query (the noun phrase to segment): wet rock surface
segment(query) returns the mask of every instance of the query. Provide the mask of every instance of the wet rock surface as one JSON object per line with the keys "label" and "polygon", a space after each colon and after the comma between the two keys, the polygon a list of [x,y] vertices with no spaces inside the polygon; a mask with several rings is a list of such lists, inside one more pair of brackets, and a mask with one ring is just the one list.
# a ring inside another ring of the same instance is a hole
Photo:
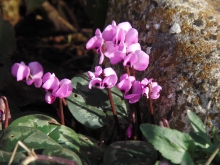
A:
{"label": "wet rock surface", "polygon": [[[129,21],[133,27],[137,29],[139,33],[139,41],[142,47],[143,51],[147,52],[150,56],[150,64],[146,71],[137,73],[137,79],[148,78],[154,78],[162,87],[161,97],[158,100],[154,100],[155,118],[157,123],[162,116],[169,120],[171,127],[183,131],[188,132],[190,128],[186,113],[186,110],[191,110],[195,112],[204,120],[208,102],[212,101],[208,117],[207,127],[210,131],[213,126],[217,126],[219,133],[220,113],[220,87],[220,26],[220,0],[206,0],[202,1],[198,0],[145,0],[139,1],[131,0],[127,1],[123,0],[118,1],[114,0],[110,0],[106,24],[110,24],[113,19],[117,22]],[[147,101],[143,99],[139,102],[143,112],[147,111],[146,107],[148,107]],[[122,67],[116,67],[118,73],[125,73]],[[145,114],[146,120],[148,118]]]}

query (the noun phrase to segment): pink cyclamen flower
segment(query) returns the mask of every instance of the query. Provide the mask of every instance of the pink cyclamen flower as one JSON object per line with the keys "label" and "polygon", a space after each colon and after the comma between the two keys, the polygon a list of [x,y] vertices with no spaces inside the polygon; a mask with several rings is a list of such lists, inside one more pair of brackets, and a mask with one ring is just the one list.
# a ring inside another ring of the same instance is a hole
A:
{"label": "pink cyclamen flower", "polygon": [[73,87],[72,86],[71,80],[67,79],[63,79],[59,82],[58,78],[56,77],[54,73],[52,74],[49,72],[47,72],[43,77],[43,83],[44,83],[42,87],[46,90],[46,92],[45,99],[48,104],[52,104],[55,101],[56,97],[62,98],[70,96],[72,92]]}
{"label": "pink cyclamen flower", "polygon": [[124,74],[120,77],[120,81],[117,85],[117,87],[121,92],[125,94],[125,93],[129,92],[129,89],[130,91],[132,85],[135,80],[135,77],[133,76],[128,76],[127,72],[126,74]]}
{"label": "pink cyclamen flower", "polygon": [[11,71],[12,75],[17,78],[17,81],[26,80],[27,85],[30,85],[34,83],[35,87],[39,88],[41,85],[42,84],[43,68],[41,64],[37,62],[32,62],[28,64],[28,66],[23,62],[19,63],[16,63],[12,66]]}
{"label": "pink cyclamen flower", "polygon": [[[94,73],[89,71],[88,70],[88,75],[91,80],[89,83],[89,89],[91,89],[93,85],[94,86],[101,89],[106,88],[111,88],[116,84],[118,79],[116,74],[114,70],[113,69],[109,67],[110,68],[105,68],[103,71],[100,66],[96,66],[96,71]],[[102,74],[99,73],[101,72]]]}
{"label": "pink cyclamen flower", "polygon": [[56,99],[56,95],[55,93],[59,87],[59,81],[57,77],[56,77],[54,73],[52,74],[48,72],[43,76],[43,84],[42,89],[43,87],[46,91],[45,99],[48,104],[52,104],[55,100]]}
{"label": "pink cyclamen flower", "polygon": [[142,94],[142,88],[143,90],[142,85],[140,82],[140,81],[135,80],[132,85],[131,89],[131,93],[125,93],[124,96],[125,99],[128,99],[130,104],[136,103],[141,98]]}
{"label": "pink cyclamen flower", "polygon": [[128,54],[124,59],[123,65],[125,66],[134,67],[135,70],[141,71],[145,70],[148,66],[149,62],[149,55],[144,52],[140,50],[135,50],[137,51]]}
{"label": "pink cyclamen flower", "polygon": [[58,89],[55,93],[55,96],[60,98],[64,98],[70,96],[72,92],[72,88],[73,89],[71,80],[67,79],[62,79],[59,84],[59,88]]}
{"label": "pink cyclamen flower", "polygon": [[150,82],[149,80],[149,84],[143,89],[142,94],[148,98],[149,98],[149,87],[148,85],[150,84],[152,89],[151,94],[150,98],[151,97],[153,99],[158,99],[160,96],[160,92],[162,89],[163,88],[159,85],[158,84],[157,82],[152,82],[152,78]]}
{"label": "pink cyclamen flower", "polygon": [[96,29],[95,36],[90,39],[87,43],[86,45],[86,49],[90,50],[91,49],[96,49],[97,53],[100,53],[101,56],[100,57],[99,64],[102,64],[104,60],[104,56],[103,52],[105,48],[104,39],[102,38],[102,34],[100,30],[101,29]]}

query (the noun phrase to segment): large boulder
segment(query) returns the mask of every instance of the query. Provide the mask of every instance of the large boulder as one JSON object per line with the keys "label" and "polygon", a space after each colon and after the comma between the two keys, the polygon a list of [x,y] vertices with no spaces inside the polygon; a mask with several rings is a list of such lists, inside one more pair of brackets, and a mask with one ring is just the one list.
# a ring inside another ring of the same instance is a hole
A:
{"label": "large boulder", "polygon": [[[153,101],[155,113],[155,119],[157,123],[162,116],[168,119],[171,127],[183,131],[188,132],[190,128],[186,113],[187,109],[196,112],[203,121],[207,110],[207,104],[211,99],[211,106],[208,117],[207,128],[210,130],[214,124],[219,130],[220,116],[220,65],[220,1],[218,0],[154,0],[109,0],[109,6],[106,23],[109,24],[114,20],[118,23],[125,21],[130,22],[132,26],[139,31],[139,41],[142,47],[143,51],[147,52],[150,56],[150,64],[146,71],[137,73],[137,79],[148,78],[153,78],[162,86],[161,97]],[[147,105],[146,100],[142,99],[140,103],[142,110],[147,111]],[[117,73],[125,73],[121,67],[117,67]]]}

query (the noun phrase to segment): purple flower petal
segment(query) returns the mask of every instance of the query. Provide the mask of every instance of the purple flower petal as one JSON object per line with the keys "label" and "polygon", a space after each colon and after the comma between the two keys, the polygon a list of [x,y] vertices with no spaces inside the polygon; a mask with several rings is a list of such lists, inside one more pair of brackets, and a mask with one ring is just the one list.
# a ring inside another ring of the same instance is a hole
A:
{"label": "purple flower petal", "polygon": [[110,58],[110,63],[114,65],[118,63],[123,61],[126,55],[126,54],[119,51],[115,51],[115,52],[111,54],[109,58]]}
{"label": "purple flower petal", "polygon": [[94,73],[95,77],[97,77],[101,75],[102,73],[102,68],[100,66],[96,66],[95,68],[95,72]]}
{"label": "purple flower petal", "polygon": [[133,44],[128,47],[126,52],[127,54],[132,52],[133,53],[137,50],[141,50],[141,47],[139,43],[134,43],[136,44]]}
{"label": "purple flower petal", "polygon": [[136,29],[132,28],[131,29],[130,28],[126,34],[125,39],[125,43],[126,47],[128,47],[132,44],[138,43],[138,31]]}
{"label": "purple flower petal", "polygon": [[94,48],[96,49],[100,49],[103,43],[103,38],[95,36],[93,37],[88,41],[86,45],[86,49],[91,50],[89,49],[94,49]]}
{"label": "purple flower petal", "polygon": [[131,81],[127,78],[125,79],[124,79],[117,84],[117,88],[123,93],[127,93],[130,89],[132,85]]}
{"label": "purple flower petal", "polygon": [[111,75],[109,76],[104,78],[102,82],[103,87],[107,88],[111,88],[116,84],[118,79],[117,76],[118,75]]}
{"label": "purple flower petal", "polygon": [[136,54],[135,53],[131,53],[127,55],[124,59],[123,66],[127,66],[131,67],[137,62],[138,58]]}
{"label": "purple flower petal", "polygon": [[30,73],[32,77],[32,79],[37,78],[42,78],[43,74],[43,69],[42,65],[38,62],[32,62],[28,64],[28,66],[30,69]]}
{"label": "purple flower petal", "polygon": [[89,78],[92,79],[96,78],[95,77],[95,74],[93,72],[89,71],[87,73]]}
{"label": "purple flower petal", "polygon": [[162,89],[162,87],[157,84],[159,83],[155,82],[152,82],[152,88],[151,97],[152,99],[156,99],[160,97],[160,93],[159,93]]}
{"label": "purple flower petal", "polygon": [[142,86],[140,82],[141,81],[134,81],[132,85],[132,93],[130,94],[126,93],[124,96],[125,99],[129,99],[129,103],[131,103],[131,104],[136,102],[139,101],[140,98],[142,94]]}
{"label": "purple flower petal", "polygon": [[13,76],[17,78],[17,81],[22,81],[20,80],[28,79],[28,78],[30,74],[30,70],[28,66],[26,66],[24,62],[19,63],[21,64],[17,63],[15,63],[12,67],[11,72]]}
{"label": "purple flower petal", "polygon": [[104,30],[102,33],[102,36],[105,41],[112,41],[112,40],[115,35],[115,30],[114,29],[116,25],[112,24],[110,25],[108,25]]}
{"label": "purple flower petal", "polygon": [[33,82],[35,85],[35,87],[39,88],[41,86],[42,82],[41,77],[42,79],[43,73],[43,68],[41,64],[37,62],[31,62],[31,64],[30,62],[28,66],[30,69],[30,75],[28,79],[26,81],[27,85],[31,85]]}
{"label": "purple flower petal", "polygon": [[[49,79],[47,79],[44,83],[42,87],[43,88],[47,91],[49,91],[53,93],[54,92],[59,88],[59,81],[57,77],[53,74],[52,74]],[[46,77],[46,79],[48,75],[47,73]],[[44,78],[43,76],[43,82],[44,80],[45,76]]]}
{"label": "purple flower petal", "polygon": [[102,89],[104,88],[102,85],[102,79],[100,78],[96,78],[92,79],[89,83],[88,87],[90,88],[88,89],[92,89],[92,86]]}
{"label": "purple flower petal", "polygon": [[127,32],[128,30],[132,28],[131,24],[128,22],[121,22],[123,23],[119,23],[118,26],[120,28]]}
{"label": "purple flower petal", "polygon": [[71,80],[67,79],[62,79],[60,82],[60,86],[58,90],[56,91],[54,95],[57,97],[61,98],[68,97],[70,95],[71,95],[73,87],[72,88],[72,84]]}
{"label": "purple flower petal", "polygon": [[95,32],[95,36],[100,37],[102,37],[102,34],[99,28],[97,28]]}
{"label": "purple flower petal", "polygon": [[115,35],[113,39],[112,40],[113,43],[118,46],[119,45],[121,44],[119,43],[123,43],[125,39],[125,31],[123,29],[117,28],[116,34]]}
{"label": "purple flower petal", "polygon": [[45,101],[49,104],[51,104],[55,101],[56,97],[54,95],[53,96],[51,92],[47,92],[45,96]]}
{"label": "purple flower petal", "polygon": [[149,61],[149,55],[148,55],[144,52],[140,50],[136,50],[138,51],[135,51],[135,53],[137,56],[137,60],[133,65],[134,69],[139,71],[143,71],[144,70],[148,67]]}

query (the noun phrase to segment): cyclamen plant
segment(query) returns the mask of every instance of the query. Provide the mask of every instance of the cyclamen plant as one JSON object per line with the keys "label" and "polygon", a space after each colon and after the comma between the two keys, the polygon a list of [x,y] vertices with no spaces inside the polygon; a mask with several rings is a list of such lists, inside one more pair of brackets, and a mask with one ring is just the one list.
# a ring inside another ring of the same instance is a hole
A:
{"label": "cyclamen plant", "polygon": [[[151,77],[149,80],[145,78],[140,81],[135,78],[135,70],[142,71],[146,70],[149,64],[149,55],[142,51],[139,43],[138,42],[138,31],[134,28],[133,28],[129,22],[123,22],[116,25],[116,21],[112,21],[112,24],[108,25],[102,33],[99,28],[95,32],[95,36],[93,37],[87,42],[86,47],[88,49],[95,49],[100,55],[99,64],[104,68],[105,58],[109,59],[110,63],[113,65],[117,64],[121,62],[126,69],[126,73],[120,76],[120,82],[116,85],[117,81],[117,76],[115,72],[112,68],[107,68],[103,69],[99,66],[95,66],[95,72],[88,71],[88,76],[90,79],[89,88],[91,89],[92,86],[102,89],[104,88],[108,88],[108,92],[109,94],[109,89],[115,85],[124,94],[124,98],[128,100],[130,104],[138,102],[142,95],[150,100],[150,105],[151,113],[152,117],[154,113],[151,105],[152,103],[151,99],[155,99],[159,98],[162,88],[157,82],[153,82],[153,80]],[[130,125],[128,128],[127,132],[128,137],[131,137],[131,131],[132,126]],[[117,117],[116,113],[115,122],[119,133],[119,126]],[[135,124],[136,119],[134,117],[132,123]],[[132,75],[130,76],[130,67],[132,70]],[[135,113],[132,109],[132,117]],[[141,115],[139,111],[137,114]],[[102,78],[98,77],[101,76]]]}

